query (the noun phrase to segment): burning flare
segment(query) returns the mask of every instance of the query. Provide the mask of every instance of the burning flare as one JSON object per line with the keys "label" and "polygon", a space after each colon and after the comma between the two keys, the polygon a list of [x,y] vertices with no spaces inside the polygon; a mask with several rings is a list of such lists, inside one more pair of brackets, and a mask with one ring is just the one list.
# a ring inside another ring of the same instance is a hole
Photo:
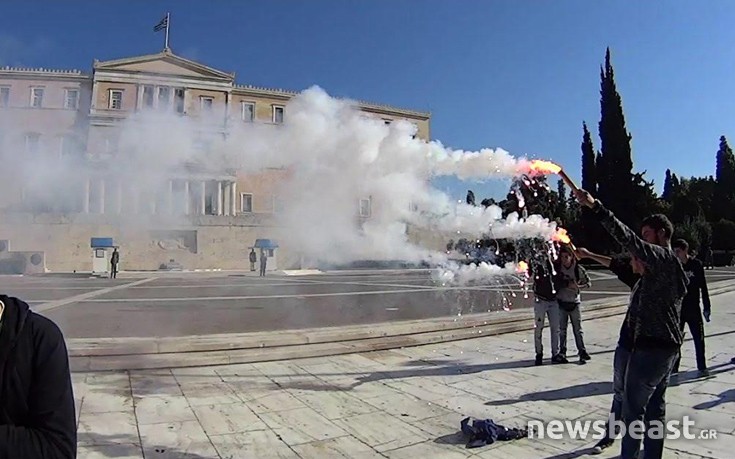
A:
{"label": "burning flare", "polygon": [[571,240],[566,229],[562,228],[558,228],[556,232],[552,237],[552,241],[554,241],[566,244],[571,244]]}
{"label": "burning flare", "polygon": [[524,261],[519,261],[516,268],[516,272],[522,274],[528,275],[528,264]]}
{"label": "burning flare", "polygon": [[534,160],[527,164],[528,172],[538,174],[544,175],[553,174],[557,174],[563,169],[558,165],[549,161],[538,160]]}

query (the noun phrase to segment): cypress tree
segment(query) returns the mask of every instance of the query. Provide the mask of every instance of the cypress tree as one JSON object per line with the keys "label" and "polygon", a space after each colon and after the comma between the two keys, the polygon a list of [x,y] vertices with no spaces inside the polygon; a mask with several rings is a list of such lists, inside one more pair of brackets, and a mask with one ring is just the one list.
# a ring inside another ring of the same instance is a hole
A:
{"label": "cypress tree", "polygon": [[601,144],[601,155],[602,161],[598,163],[597,174],[600,197],[608,208],[617,214],[622,221],[630,223],[636,213],[630,204],[635,201],[633,189],[631,137],[627,130],[622,105],[622,101],[616,87],[613,68],[611,63],[610,48],[606,52],[604,67],[601,70],[601,118],[599,124],[599,133]]}
{"label": "cypress tree", "polygon": [[672,201],[674,188],[673,179],[670,169],[667,169],[665,173],[665,178],[662,195],[661,196],[662,199],[668,202]]}
{"label": "cypress tree", "polygon": [[592,140],[591,135],[585,122],[583,122],[583,140],[581,145],[582,155],[582,188],[590,192],[593,196],[597,195],[596,157]]}

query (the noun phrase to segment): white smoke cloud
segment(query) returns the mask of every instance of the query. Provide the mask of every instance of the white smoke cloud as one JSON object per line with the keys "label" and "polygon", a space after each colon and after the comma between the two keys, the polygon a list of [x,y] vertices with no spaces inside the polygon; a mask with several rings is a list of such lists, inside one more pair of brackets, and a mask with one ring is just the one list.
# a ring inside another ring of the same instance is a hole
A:
{"label": "white smoke cloud", "polygon": [[[486,209],[455,203],[444,193],[431,187],[430,178],[441,175],[453,175],[463,179],[473,178],[512,177],[527,163],[500,149],[484,149],[472,152],[447,148],[440,143],[412,138],[416,128],[410,122],[398,121],[389,125],[359,110],[349,101],[332,98],[320,88],[314,87],[293,98],[286,107],[286,122],[279,126],[238,122],[230,123],[226,138],[212,126],[221,125],[222,119],[185,117],[172,114],[140,113],[121,123],[115,173],[131,188],[153,195],[166,191],[170,175],[185,162],[205,165],[210,169],[235,169],[254,173],[267,167],[285,167],[289,178],[279,185],[278,193],[284,209],[277,216],[279,224],[289,228],[288,246],[296,248],[307,259],[331,263],[343,263],[358,260],[391,260],[446,262],[447,254],[411,243],[408,234],[410,228],[419,228],[446,240],[458,232],[478,237],[483,233],[496,238],[550,237],[556,227],[538,215],[523,219],[514,214],[503,220],[500,208],[493,206]],[[482,265],[474,268],[445,268],[444,276],[453,280],[507,274],[510,268]],[[59,170],[57,161],[46,164],[36,160],[32,176],[39,177],[38,170],[63,171],[63,183],[73,183],[77,168],[68,165]],[[359,219],[360,200],[368,200],[370,218]],[[138,215],[128,220],[140,221],[142,217]],[[58,186],[54,193],[65,193]]]}

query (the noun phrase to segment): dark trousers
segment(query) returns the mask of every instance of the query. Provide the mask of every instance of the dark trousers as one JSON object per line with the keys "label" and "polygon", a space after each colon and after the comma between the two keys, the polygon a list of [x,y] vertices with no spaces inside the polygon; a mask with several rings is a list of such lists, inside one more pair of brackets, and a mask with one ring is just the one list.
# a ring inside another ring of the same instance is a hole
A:
{"label": "dark trousers", "polygon": [[[610,411],[610,418],[614,421],[620,421],[622,417],[623,398],[625,385],[625,378],[628,362],[630,355],[630,351],[618,345],[615,349],[613,363],[613,399]],[[609,421],[606,425],[606,431],[609,439],[614,440],[619,432],[611,432],[609,428]]]}
{"label": "dark trousers", "polygon": [[[666,406],[665,395],[672,369],[679,354],[679,348],[665,349],[636,349],[631,352],[626,370],[622,412],[622,419],[626,426],[626,432],[622,440],[621,451],[621,459],[638,459],[642,440],[631,435],[631,426],[635,423],[643,422],[647,433],[644,437],[643,444],[646,459],[662,459],[664,444],[663,436],[659,438],[652,438],[648,430],[654,420],[665,424],[665,412]],[[654,433],[665,429],[654,425]]]}
{"label": "dark trousers", "polygon": [[586,350],[583,339],[583,332],[581,322],[581,313],[579,305],[570,311],[563,308],[560,301],[559,315],[560,321],[560,332],[559,336],[560,342],[560,354],[566,357],[567,351],[567,331],[569,322],[571,322],[572,329],[578,354],[586,353]]}
{"label": "dark trousers", "polygon": [[111,269],[110,278],[116,278],[118,271],[118,266],[115,262],[115,264],[111,264]]}
{"label": "dark trousers", "polygon": [[266,274],[266,266],[265,264],[261,264],[260,267],[260,276],[265,276]]}
{"label": "dark trousers", "polygon": [[255,270],[255,262],[250,262],[250,270],[254,272]]}
{"label": "dark trousers", "polygon": [[[683,334],[687,323],[694,343],[698,370],[704,370],[707,368],[705,354],[705,344],[704,323],[701,311],[697,310],[696,312],[682,314],[680,325]],[[680,357],[676,362],[674,368],[675,373],[679,371]]]}

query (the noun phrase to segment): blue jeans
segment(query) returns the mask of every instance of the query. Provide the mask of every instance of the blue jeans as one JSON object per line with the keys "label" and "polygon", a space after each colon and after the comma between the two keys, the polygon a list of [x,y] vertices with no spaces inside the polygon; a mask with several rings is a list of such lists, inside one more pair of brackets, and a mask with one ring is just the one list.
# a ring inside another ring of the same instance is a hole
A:
{"label": "blue jeans", "polygon": [[651,438],[648,431],[652,421],[665,422],[665,394],[669,381],[671,371],[679,355],[679,348],[672,349],[635,349],[630,355],[625,376],[622,413],[622,419],[626,426],[626,432],[622,440],[621,451],[621,459],[638,459],[641,443],[640,438],[634,438],[630,432],[632,424],[643,421],[647,432],[643,441],[645,459],[662,459],[664,443],[664,438]]}
{"label": "blue jeans", "polygon": [[[630,355],[630,351],[618,345],[615,350],[613,364],[613,400],[610,412],[613,420],[618,421],[622,419],[623,396],[625,385],[625,378],[628,362]],[[611,439],[615,439],[615,435],[610,435]],[[619,432],[615,432],[616,436]]]}

